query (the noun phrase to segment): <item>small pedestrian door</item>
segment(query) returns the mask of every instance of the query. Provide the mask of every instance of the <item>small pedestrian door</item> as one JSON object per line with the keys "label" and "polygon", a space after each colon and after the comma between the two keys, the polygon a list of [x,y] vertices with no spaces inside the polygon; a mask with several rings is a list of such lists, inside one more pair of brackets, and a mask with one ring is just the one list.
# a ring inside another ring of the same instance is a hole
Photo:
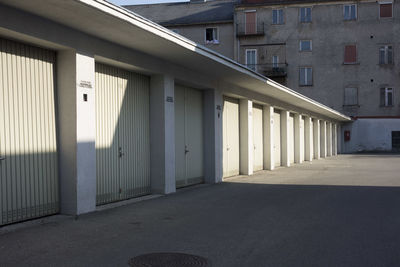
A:
{"label": "small pedestrian door", "polygon": [[254,105],[253,108],[253,134],[254,154],[253,161],[254,159],[253,169],[254,171],[258,171],[263,169],[263,113],[262,106]]}
{"label": "small pedestrian door", "polygon": [[200,183],[204,181],[203,152],[203,97],[201,91],[186,87],[177,85],[175,88],[175,158],[176,180],[176,186],[177,188]]}
{"label": "small pedestrian door", "polygon": [[0,225],[16,222],[57,213],[59,209],[56,128],[56,114],[55,73],[56,56],[55,52],[0,38]]}
{"label": "small pedestrian door", "polygon": [[274,124],[273,122],[274,128],[274,143],[273,147],[274,149],[274,153],[275,167],[281,166],[281,115],[279,111],[275,111],[274,114]]}
{"label": "small pedestrian door", "polygon": [[235,99],[226,98],[224,101],[223,114],[223,177],[229,177],[239,175],[239,100]]}
{"label": "small pedestrian door", "polygon": [[95,89],[96,105],[96,160],[97,194],[96,203],[99,205],[131,198],[151,193],[150,175],[149,98],[149,78],[146,76],[103,64],[96,63],[95,68],[96,84]]}

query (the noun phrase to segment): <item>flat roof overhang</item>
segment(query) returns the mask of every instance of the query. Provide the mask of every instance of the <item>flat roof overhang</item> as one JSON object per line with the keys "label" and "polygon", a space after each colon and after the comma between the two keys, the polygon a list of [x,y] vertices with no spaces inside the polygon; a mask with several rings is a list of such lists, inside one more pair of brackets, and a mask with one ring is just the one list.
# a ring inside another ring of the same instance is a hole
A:
{"label": "flat roof overhang", "polygon": [[19,0],[0,0],[0,3],[40,16],[88,34],[126,47],[182,66],[188,69],[207,75],[212,79],[226,82],[279,100],[337,121],[350,121],[351,118],[337,111],[298,93],[263,76],[228,58],[171,31],[159,25],[125,9],[102,0],[37,0],[33,1]]}

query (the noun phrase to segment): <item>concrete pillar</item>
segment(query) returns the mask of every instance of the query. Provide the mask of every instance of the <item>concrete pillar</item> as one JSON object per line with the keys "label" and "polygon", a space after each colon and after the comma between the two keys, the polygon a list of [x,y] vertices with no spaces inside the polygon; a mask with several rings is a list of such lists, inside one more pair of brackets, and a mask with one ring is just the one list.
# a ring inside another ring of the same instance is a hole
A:
{"label": "concrete pillar", "polygon": [[312,161],[313,157],[313,143],[311,131],[312,131],[312,121],[311,117],[305,117],[305,125],[304,123],[305,131],[305,142],[304,146],[305,152],[305,161]]}
{"label": "concrete pillar", "polygon": [[245,99],[241,99],[239,104],[240,134],[240,173],[246,175],[253,175],[253,154],[254,150],[253,141],[253,127],[252,122],[253,124],[252,113],[252,101]]}
{"label": "concrete pillar", "polygon": [[222,181],[223,172],[222,129],[222,121],[223,113],[222,115],[223,98],[222,93],[217,90],[206,90],[204,93],[204,145],[204,172],[205,176],[204,178],[206,183],[217,183]]}
{"label": "concrete pillar", "polygon": [[333,133],[333,150],[332,152],[333,156],[336,156],[337,154],[338,145],[337,140],[337,124],[335,124],[337,123],[333,124],[332,135]]}
{"label": "concrete pillar", "polygon": [[318,119],[314,119],[313,124],[313,143],[314,159],[320,159],[320,138],[320,122],[322,122]]}
{"label": "concrete pillar", "polygon": [[332,123],[331,122],[327,122],[327,152],[327,156],[330,157],[332,156],[333,144],[332,125]]}
{"label": "concrete pillar", "polygon": [[281,166],[283,166],[290,167],[289,150],[289,136],[288,132],[289,126],[289,111],[287,111],[283,110],[282,112],[281,110]]}
{"label": "concrete pillar", "polygon": [[325,121],[321,121],[321,140],[321,155],[319,155],[323,158],[326,158],[327,154],[327,122]]}
{"label": "concrete pillar", "polygon": [[172,193],[176,191],[175,176],[175,132],[174,97],[174,77],[163,75],[152,75],[150,83],[150,132],[151,154],[151,184],[153,193],[166,194]]}
{"label": "concrete pillar", "polygon": [[71,50],[63,50],[58,53],[57,70],[63,75],[58,75],[57,81],[59,140],[59,162],[61,214],[77,215],[96,210],[96,159],[95,140],[96,136],[95,121],[95,61],[93,55],[89,55]]}
{"label": "concrete pillar", "polygon": [[275,163],[274,158],[274,153],[273,149],[274,145],[274,108],[270,106],[263,106],[263,129],[264,133],[263,140],[264,149],[263,151],[264,155],[263,160],[264,158],[264,169],[269,170],[273,170],[274,168]]}
{"label": "concrete pillar", "polygon": [[304,148],[304,135],[303,137],[304,132],[302,124],[302,115],[298,114],[294,114],[294,119],[294,145],[295,163],[302,163],[304,159],[304,151],[301,149]]}

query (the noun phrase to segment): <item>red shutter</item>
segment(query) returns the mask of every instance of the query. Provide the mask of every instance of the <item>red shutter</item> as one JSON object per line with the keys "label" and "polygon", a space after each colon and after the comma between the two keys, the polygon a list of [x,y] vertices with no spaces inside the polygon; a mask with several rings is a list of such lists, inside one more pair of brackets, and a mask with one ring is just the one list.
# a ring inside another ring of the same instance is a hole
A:
{"label": "red shutter", "polygon": [[345,52],[344,63],[356,63],[357,61],[357,57],[356,46],[354,45],[348,45],[346,46],[345,47]]}
{"label": "red shutter", "polygon": [[247,12],[245,13],[246,25],[246,29],[245,33],[248,34],[255,34],[256,32],[256,12]]}
{"label": "red shutter", "polygon": [[392,4],[380,4],[380,17],[383,18],[388,17],[392,17]]}

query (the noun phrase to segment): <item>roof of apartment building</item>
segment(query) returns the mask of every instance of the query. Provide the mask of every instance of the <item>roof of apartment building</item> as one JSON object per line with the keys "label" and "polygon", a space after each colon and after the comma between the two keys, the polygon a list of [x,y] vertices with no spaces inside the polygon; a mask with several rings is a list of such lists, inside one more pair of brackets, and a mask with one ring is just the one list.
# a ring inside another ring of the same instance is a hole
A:
{"label": "roof of apartment building", "polygon": [[238,0],[220,0],[198,1],[192,1],[190,2],[183,2],[139,5],[127,5],[123,7],[164,26],[180,25],[222,22],[233,22],[233,15],[234,5],[240,1]]}
{"label": "roof of apartment building", "polygon": [[317,3],[334,2],[349,1],[347,0],[242,0],[235,6],[239,6],[258,5],[285,5],[294,4],[313,3]]}

